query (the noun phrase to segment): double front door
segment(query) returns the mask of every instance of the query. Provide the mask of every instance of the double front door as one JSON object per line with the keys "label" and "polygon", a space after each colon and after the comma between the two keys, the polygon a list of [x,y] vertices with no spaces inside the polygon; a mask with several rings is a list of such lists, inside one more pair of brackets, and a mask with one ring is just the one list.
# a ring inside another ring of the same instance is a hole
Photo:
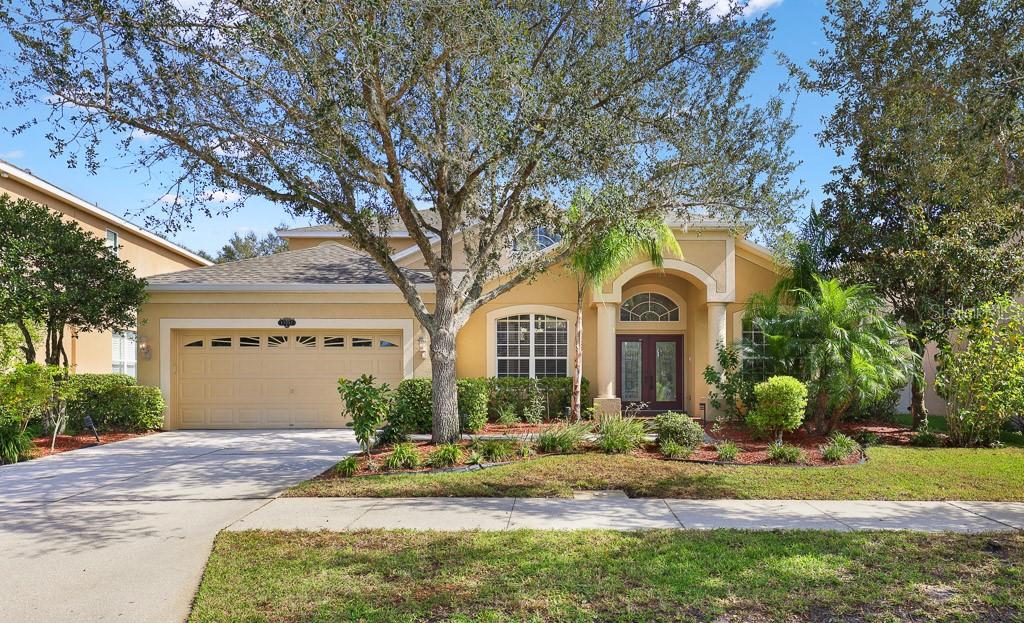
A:
{"label": "double front door", "polygon": [[679,335],[617,335],[617,392],[624,406],[642,403],[644,410],[654,411],[667,410],[682,410],[683,396],[683,337]]}

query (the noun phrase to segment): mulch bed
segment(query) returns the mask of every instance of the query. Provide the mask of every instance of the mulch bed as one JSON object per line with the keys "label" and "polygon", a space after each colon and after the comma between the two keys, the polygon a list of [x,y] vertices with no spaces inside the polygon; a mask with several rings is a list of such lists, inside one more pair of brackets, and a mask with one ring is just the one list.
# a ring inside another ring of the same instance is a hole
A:
{"label": "mulch bed", "polygon": [[541,432],[560,424],[564,424],[564,422],[553,422],[555,421],[536,424],[519,423],[511,425],[507,425],[495,423],[488,423],[478,432],[473,434],[480,435],[499,435],[503,434],[516,435]]}
{"label": "mulch bed", "polygon": [[55,448],[51,450],[52,437],[48,436],[34,438],[33,443],[36,447],[32,458],[37,458],[79,449],[121,441],[156,433],[156,430],[143,433],[101,433],[99,443],[92,434],[58,435]]}

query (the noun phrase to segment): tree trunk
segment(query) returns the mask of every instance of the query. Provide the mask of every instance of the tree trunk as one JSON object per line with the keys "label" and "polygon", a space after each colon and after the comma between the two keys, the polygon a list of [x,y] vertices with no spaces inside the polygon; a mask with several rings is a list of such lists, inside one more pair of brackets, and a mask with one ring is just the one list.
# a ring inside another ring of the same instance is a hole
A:
{"label": "tree trunk", "polygon": [[32,335],[24,321],[17,321],[17,325],[24,339],[24,343],[21,348],[26,358],[26,363],[35,363],[36,353],[32,339]]}
{"label": "tree trunk", "polygon": [[577,305],[575,325],[575,342],[573,368],[573,381],[571,403],[571,418],[575,421],[580,421],[582,413],[582,350],[583,328],[583,306],[585,290],[583,284],[579,282],[577,296]]}
{"label": "tree trunk", "polygon": [[430,353],[432,368],[432,383],[431,387],[432,405],[432,444],[451,443],[458,441],[460,434],[460,420],[458,412],[456,373],[455,340],[456,332],[449,318],[448,326],[436,326],[431,338]]}
{"label": "tree trunk", "polygon": [[928,414],[925,404],[924,395],[926,387],[926,380],[924,376],[924,359],[925,346],[924,341],[915,337],[910,340],[910,347],[918,356],[918,373],[911,379],[911,402],[910,407],[912,418],[912,428],[916,430],[927,429],[928,423]]}

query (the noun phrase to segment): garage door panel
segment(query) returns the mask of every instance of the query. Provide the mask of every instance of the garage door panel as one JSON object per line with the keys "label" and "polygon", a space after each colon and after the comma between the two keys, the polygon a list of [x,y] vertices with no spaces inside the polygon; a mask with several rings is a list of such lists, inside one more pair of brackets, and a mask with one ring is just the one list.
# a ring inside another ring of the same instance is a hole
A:
{"label": "garage door panel", "polygon": [[[386,343],[401,344],[401,332],[330,331],[297,333],[211,330],[202,332],[191,331],[180,336],[175,357],[174,401],[172,419],[183,428],[340,427],[348,423],[337,388],[338,379],[370,374],[394,387],[403,377],[402,348],[380,346]],[[326,337],[343,338],[344,346],[338,347],[338,338],[325,342]],[[214,348],[215,339],[228,346]],[[365,348],[353,347],[361,341],[369,345]],[[191,343],[199,346],[182,347]]]}

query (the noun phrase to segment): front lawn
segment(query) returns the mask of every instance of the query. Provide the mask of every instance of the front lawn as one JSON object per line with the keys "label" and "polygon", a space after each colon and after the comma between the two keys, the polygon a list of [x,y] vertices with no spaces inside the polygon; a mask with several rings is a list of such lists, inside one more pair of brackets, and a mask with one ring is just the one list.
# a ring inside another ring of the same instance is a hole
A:
{"label": "front lawn", "polygon": [[440,496],[504,497],[570,497],[575,490],[623,489],[633,497],[694,498],[792,499],[972,500],[1024,501],[1024,448],[983,449],[921,448],[883,446],[868,449],[868,460],[865,464],[835,467],[792,467],[707,465],[628,455],[606,455],[593,453],[543,457],[510,465],[460,473],[420,474],[400,474],[344,478],[327,475],[299,484],[286,494],[293,496],[409,497]]}
{"label": "front lawn", "polygon": [[667,621],[1020,621],[1024,615],[1024,535],[963,535],[896,532],[846,533],[829,532],[667,531],[625,533],[605,531],[560,532],[450,533],[369,531],[353,533],[267,532],[222,533],[217,539],[192,611],[191,621]]}

